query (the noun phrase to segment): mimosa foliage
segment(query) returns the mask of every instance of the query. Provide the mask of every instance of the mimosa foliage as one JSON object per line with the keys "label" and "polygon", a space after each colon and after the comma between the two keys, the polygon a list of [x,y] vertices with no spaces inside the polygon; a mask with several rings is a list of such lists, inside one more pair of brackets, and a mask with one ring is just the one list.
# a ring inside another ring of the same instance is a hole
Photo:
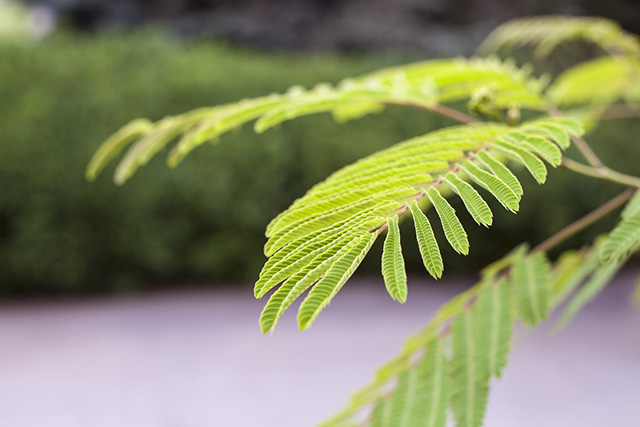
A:
{"label": "mimosa foliage", "polygon": [[[431,322],[409,340],[401,353],[379,369],[372,383],[353,395],[349,404],[344,410],[325,422],[320,427],[333,427],[345,425],[412,426],[446,426],[446,414],[449,410],[457,426],[482,426],[491,378],[499,378],[507,362],[514,325],[519,320],[534,326],[565,301],[570,293],[578,290],[565,309],[558,326],[562,326],[583,306],[596,295],[621,267],[623,263],[601,264],[597,263],[602,239],[579,252],[567,251],[551,266],[542,252],[527,252],[525,247],[519,247],[492,268],[487,269],[483,278],[478,284],[440,308]],[[425,391],[415,393],[412,399],[412,407],[429,408],[426,414],[413,412],[402,407],[396,418],[385,418],[385,411],[380,409],[407,401],[406,397],[398,399],[397,394],[405,397],[407,385],[414,382],[423,386]],[[406,424],[392,423],[396,419],[404,419]],[[369,413],[367,407],[375,409]]]}
{"label": "mimosa foliage", "polygon": [[630,56],[640,56],[640,46],[637,37],[626,32],[616,23],[607,19],[596,17],[571,17],[558,15],[560,16],[544,16],[515,19],[500,26],[489,35],[477,50],[484,54],[502,49],[510,49],[525,46],[534,47],[534,56],[545,57],[561,44],[578,41],[590,43],[599,47],[605,52]]}
{"label": "mimosa foliage", "polygon": [[[390,68],[331,85],[320,84],[310,90],[295,86],[287,92],[215,107],[207,107],[157,121],[135,119],[102,144],[87,167],[87,179],[93,179],[126,148],[115,172],[115,181],[120,185],[176,138],[167,160],[173,167],[198,146],[250,121],[259,133],[296,117],[328,111],[339,123],[378,112],[392,105],[414,107],[453,118],[463,123],[406,140],[342,168],[311,189],[267,225],[264,253],[269,257],[254,287],[258,299],[272,292],[259,319],[263,332],[272,331],[283,313],[307,291],[297,313],[300,329],[308,328],[356,270],[380,234],[384,234],[381,269],[387,291],[393,299],[404,303],[409,293],[402,251],[399,222],[410,213],[424,267],[436,280],[442,276],[445,264],[440,248],[446,244],[459,254],[466,255],[477,244],[469,241],[465,228],[470,219],[484,228],[493,224],[496,205],[516,214],[525,189],[511,169],[522,166],[539,185],[547,181],[547,166],[568,166],[563,154],[573,141],[595,167],[579,166],[588,175],[631,185],[640,181],[592,162],[595,155],[585,149],[583,124],[563,116],[562,107],[585,110],[640,99],[640,49],[636,38],[622,31],[615,23],[599,18],[537,17],[508,23],[491,34],[480,51],[531,45],[537,55],[546,55],[561,43],[579,39],[594,44],[610,55],[579,64],[561,74],[549,87],[509,61],[488,58],[437,60]],[[473,427],[482,425],[491,378],[499,377],[507,362],[514,325],[520,321],[532,327],[545,320],[552,310],[569,301],[558,325],[562,326],[607,285],[611,278],[640,247],[640,197],[637,193],[626,205],[616,229],[589,247],[564,253],[553,263],[546,258],[547,242],[529,251],[524,244],[485,269],[478,284],[441,307],[429,324],[409,340],[401,353],[380,369],[372,383],[354,395],[348,407],[322,426],[436,427],[450,425]],[[472,116],[444,104],[466,100]],[[448,200],[458,196],[468,214],[456,212]],[[438,240],[434,229],[441,229],[445,238]]]}

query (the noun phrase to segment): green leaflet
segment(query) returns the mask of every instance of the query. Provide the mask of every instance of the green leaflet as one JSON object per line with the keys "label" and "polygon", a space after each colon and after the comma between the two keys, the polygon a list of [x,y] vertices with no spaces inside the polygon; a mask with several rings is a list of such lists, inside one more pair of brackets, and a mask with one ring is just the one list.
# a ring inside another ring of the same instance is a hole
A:
{"label": "green leaflet", "polygon": [[447,361],[445,353],[445,346],[446,340],[442,339],[436,339],[425,346],[425,353],[422,360],[417,368],[416,374],[418,378],[419,387],[416,393],[419,404],[414,406],[414,410],[411,415],[411,427],[444,427],[446,424],[446,412],[448,396],[448,382]]}
{"label": "green leaflet", "polygon": [[478,345],[472,312],[467,308],[455,318],[451,331],[452,354],[450,362],[451,408],[457,427],[481,427],[487,402],[489,387],[489,378],[486,368],[478,364]]}
{"label": "green leaflet", "polygon": [[438,280],[442,276],[443,268],[443,262],[439,247],[432,228],[427,218],[414,200],[410,207],[414,222],[417,240],[424,265],[429,274]]}
{"label": "green leaflet", "polygon": [[621,218],[626,219],[640,211],[640,191],[636,191],[634,195],[631,199],[625,206],[621,214]]}
{"label": "green leaflet", "polygon": [[517,197],[517,202],[519,202],[523,192],[522,186],[516,177],[503,163],[499,161],[489,153],[485,151],[479,151],[477,157],[481,163],[485,165],[497,178],[504,182]]}
{"label": "green leaflet", "polygon": [[519,208],[519,198],[502,180],[486,171],[481,169],[468,160],[461,165],[461,169],[465,172],[479,185],[488,191],[508,210],[512,212],[517,212]]}
{"label": "green leaflet", "polygon": [[435,188],[431,187],[426,193],[429,198],[440,218],[445,234],[445,236],[455,251],[466,256],[469,250],[469,245],[466,233],[455,213],[455,211],[442,195]]}
{"label": "green leaflet", "polygon": [[273,255],[276,251],[300,237],[330,226],[345,219],[349,218],[362,212],[368,212],[373,217],[386,216],[403,206],[394,199],[405,197],[412,193],[412,189],[403,186],[402,188],[384,193],[381,198],[365,199],[357,203],[347,205],[343,207],[324,213],[319,212],[314,216],[301,219],[291,224],[268,240],[265,246],[265,254],[269,256]]}
{"label": "green leaflet", "polygon": [[568,304],[557,323],[554,326],[554,330],[558,330],[564,327],[584,306],[598,295],[611,280],[624,264],[626,259],[603,265],[598,267],[586,283],[582,286],[578,292]]}
{"label": "green leaflet", "polygon": [[372,411],[371,421],[370,422],[369,427],[391,427],[391,405],[389,401],[385,399],[378,402],[374,407]]}
{"label": "green leaflet", "polygon": [[490,208],[477,191],[468,183],[459,179],[454,173],[449,173],[444,176],[444,180],[462,199],[467,209],[474,219],[479,225],[483,225],[487,227],[492,224],[493,217]]}
{"label": "green leaflet", "polygon": [[533,124],[526,126],[526,130],[534,133],[541,136],[549,139],[555,142],[563,149],[569,148],[570,144],[570,138],[568,134],[564,132],[564,130],[558,127],[541,123],[537,124],[533,123]]}
{"label": "green leaflet", "polygon": [[545,319],[548,315],[550,295],[549,290],[551,281],[549,264],[544,254],[540,253],[533,253],[517,260],[512,269],[512,283],[517,300],[519,312],[524,322],[532,326]]}
{"label": "green leaflet", "polygon": [[398,224],[398,217],[395,216],[387,220],[387,235],[384,243],[382,257],[382,273],[387,290],[390,296],[395,300],[404,303],[407,297],[407,280],[401,246],[400,239],[400,232]]}
{"label": "green leaflet", "polygon": [[545,160],[553,166],[556,167],[560,165],[562,157],[562,153],[556,144],[553,143],[543,137],[539,137],[534,135],[522,135],[523,139],[523,146],[537,153]]}
{"label": "green leaflet", "polygon": [[269,259],[261,271],[259,280],[255,284],[254,293],[256,297],[260,298],[273,287],[297,271],[315,257],[325,251],[333,245],[353,238],[353,235],[343,233],[346,228],[356,233],[360,231],[367,231],[384,222],[386,218],[380,217],[370,217],[360,214],[355,214],[350,218],[334,225],[303,236],[286,246]]}
{"label": "green leaflet", "polygon": [[640,210],[623,219],[614,229],[609,235],[603,245],[601,256],[602,263],[609,263],[614,262],[626,257],[640,242]]}
{"label": "green leaflet", "polygon": [[255,119],[267,111],[280,105],[287,102],[287,97],[279,95],[268,96],[250,100],[246,99],[234,104],[227,106],[221,106],[193,129],[184,135],[170,152],[168,160],[169,165],[173,167],[177,166],[184,158],[188,154],[197,147],[208,141],[213,140],[223,134],[241,126],[245,123]]}
{"label": "green leaflet", "polygon": [[342,257],[335,261],[328,270],[326,274],[313,288],[301,305],[298,314],[298,322],[301,329],[305,329],[309,327],[320,313],[329,303],[352,274],[355,270],[371,247],[377,236],[377,233],[369,233],[359,238],[352,248]]}
{"label": "green leaflet", "polygon": [[472,311],[474,328],[473,336],[477,343],[477,358],[478,372],[488,376],[500,377],[502,370],[507,362],[513,325],[511,296],[507,279],[501,279],[497,282],[486,285],[479,294],[476,304]]}
{"label": "green leaflet", "polygon": [[375,102],[358,102],[339,106],[333,109],[332,113],[334,120],[338,123],[345,123],[349,121],[359,119],[370,114],[375,114],[383,111],[385,107]]}
{"label": "green leaflet", "polygon": [[546,180],[547,170],[543,162],[537,157],[529,151],[521,147],[509,137],[506,137],[495,142],[493,146],[498,150],[501,151],[508,156],[521,163],[526,167],[534,178],[539,184],[543,184]]}
{"label": "green leaflet", "polygon": [[550,126],[559,126],[563,132],[567,132],[570,134],[578,136],[584,134],[585,130],[581,122],[577,120],[567,117],[555,117],[551,118],[547,118],[537,120],[532,123],[544,123]]}
{"label": "green leaflet", "polygon": [[447,393],[447,384],[448,376],[445,349],[445,340],[437,339],[427,345],[422,359],[416,368],[403,372],[399,377],[396,387],[392,396],[377,403],[372,412],[370,426],[391,427],[444,427],[446,423]]}
{"label": "green leaflet", "polygon": [[152,127],[151,121],[145,119],[135,119],[123,127],[105,141],[102,144],[92,157],[86,169],[86,180],[93,181],[97,177],[107,164],[125,148],[129,144],[139,137],[147,133]]}
{"label": "green leaflet", "polygon": [[435,94],[426,94],[417,88],[407,87],[408,82],[388,81],[379,81],[376,88],[366,88],[355,80],[348,80],[341,83],[339,87],[333,88],[328,85],[319,85],[311,91],[307,92],[295,102],[281,105],[263,114],[255,125],[255,132],[261,133],[285,121],[306,115],[324,112],[330,112],[342,106],[365,103],[366,109],[360,109],[359,113],[376,111],[371,107],[371,102],[381,105],[395,102],[400,104],[410,102],[427,108],[436,102]]}
{"label": "green leaflet", "polygon": [[420,402],[416,401],[417,390],[419,383],[415,370],[407,370],[399,376],[396,388],[389,402],[389,414],[387,427],[406,427],[409,425],[411,414],[414,409]]}
{"label": "green leaflet", "polygon": [[342,240],[327,249],[285,281],[271,297],[265,306],[260,317],[260,323],[263,334],[274,329],[279,319],[294,300],[327,273],[333,262],[343,256],[353,245],[358,238],[357,237],[345,242]]}
{"label": "green leaflet", "polygon": [[375,200],[382,198],[389,198],[398,199],[416,192],[412,185],[418,183],[431,181],[432,177],[424,172],[406,174],[383,180],[377,181],[344,191],[313,200],[303,204],[301,203],[288,209],[279,219],[279,224],[272,229],[270,238],[275,238],[293,225],[309,220],[313,215],[320,212],[326,214],[366,201],[370,204]]}

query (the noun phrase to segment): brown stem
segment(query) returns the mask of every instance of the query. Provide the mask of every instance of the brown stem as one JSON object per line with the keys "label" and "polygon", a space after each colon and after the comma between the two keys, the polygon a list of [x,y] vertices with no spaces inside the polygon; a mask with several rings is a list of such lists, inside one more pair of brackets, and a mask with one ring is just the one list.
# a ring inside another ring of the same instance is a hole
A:
{"label": "brown stem", "polygon": [[545,252],[594,223],[621,206],[631,198],[636,191],[632,189],[628,189],[617,196],[588,214],[562,229],[532,249],[532,252]]}
{"label": "brown stem", "polygon": [[389,105],[401,105],[432,112],[452,119],[459,122],[467,124],[478,124],[483,122],[464,113],[441,104],[426,105],[417,103],[415,102],[407,101],[405,102],[390,102]]}
{"label": "brown stem", "polygon": [[608,107],[599,115],[599,119],[603,120],[612,119],[625,118],[640,117],[640,105],[634,104],[625,105],[623,104],[618,104],[616,105],[612,105]]}
{"label": "brown stem", "polygon": [[605,166],[601,166],[600,168],[594,168],[580,163],[568,158],[563,158],[561,165],[562,166],[574,172],[587,176],[599,179],[603,179],[612,182],[631,187],[640,188],[640,178],[633,176],[624,174],[611,169]]}

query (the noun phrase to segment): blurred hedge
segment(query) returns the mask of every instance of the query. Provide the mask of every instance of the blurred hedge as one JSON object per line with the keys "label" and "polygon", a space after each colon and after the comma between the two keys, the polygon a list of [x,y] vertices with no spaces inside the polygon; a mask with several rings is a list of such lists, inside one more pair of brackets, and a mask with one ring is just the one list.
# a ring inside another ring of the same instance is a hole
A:
{"label": "blurred hedge", "polygon": [[[181,44],[152,33],[80,39],[62,35],[30,46],[0,46],[0,203],[0,292],[14,295],[32,293],[42,294],[131,289],[186,281],[199,282],[247,281],[254,279],[263,261],[264,227],[269,220],[309,187],[335,169],[366,154],[422,132],[447,124],[445,119],[399,108],[343,126],[335,125],[328,116],[303,118],[257,137],[248,129],[223,137],[221,146],[200,148],[175,169],[170,169],[158,158],[120,189],[106,175],[91,185],[83,180],[83,170],[90,156],[102,140],[131,118],[143,116],[155,119],[201,106],[216,104],[285,89],[296,82],[308,86],[320,81],[334,81],[384,65],[392,60],[381,57],[345,58],[330,56],[311,57],[256,53],[218,44],[193,43]],[[498,217],[491,233],[469,226],[474,257],[468,262],[452,255],[445,260],[454,267],[481,265],[524,238],[536,242],[614,192],[616,188],[582,179],[569,181],[566,174],[558,173],[551,177],[568,185],[533,189],[532,179],[523,178],[532,190],[523,199],[523,213],[515,217],[495,209]],[[631,150],[618,123],[599,132],[606,137],[605,157],[614,158],[619,150]],[[637,173],[637,149],[624,159],[628,171]],[[552,200],[572,203],[550,216]],[[368,264],[376,265],[375,254]],[[638,132],[626,125],[626,132]]]}

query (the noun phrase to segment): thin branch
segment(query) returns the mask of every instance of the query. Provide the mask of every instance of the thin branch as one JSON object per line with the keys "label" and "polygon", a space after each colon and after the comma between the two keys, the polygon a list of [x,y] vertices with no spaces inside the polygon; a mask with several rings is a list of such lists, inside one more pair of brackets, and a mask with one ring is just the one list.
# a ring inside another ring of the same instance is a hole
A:
{"label": "thin branch", "polygon": [[576,234],[615,210],[620,207],[630,199],[636,191],[632,189],[628,189],[617,196],[588,214],[562,229],[535,247],[531,252],[545,252],[559,244],[568,238]]}
{"label": "thin branch", "polygon": [[572,140],[576,146],[580,151],[588,162],[595,168],[601,168],[605,166],[589,145],[583,138],[579,136],[571,135]]}
{"label": "thin branch", "polygon": [[460,122],[467,124],[478,124],[482,123],[482,121],[456,110],[440,104],[435,104],[428,109],[433,112]]}
{"label": "thin branch", "polygon": [[404,102],[391,102],[387,104],[394,105],[406,106],[414,108],[432,112],[465,124],[477,124],[482,123],[482,121],[459,111],[443,105],[441,104],[425,105],[409,101]]}
{"label": "thin branch", "polygon": [[615,171],[605,166],[598,168],[588,166],[567,158],[562,159],[561,166],[580,174],[617,183],[622,185],[640,188],[640,178]]}
{"label": "thin branch", "polygon": [[640,117],[640,105],[634,104],[615,104],[607,107],[599,116],[600,120],[627,118]]}

